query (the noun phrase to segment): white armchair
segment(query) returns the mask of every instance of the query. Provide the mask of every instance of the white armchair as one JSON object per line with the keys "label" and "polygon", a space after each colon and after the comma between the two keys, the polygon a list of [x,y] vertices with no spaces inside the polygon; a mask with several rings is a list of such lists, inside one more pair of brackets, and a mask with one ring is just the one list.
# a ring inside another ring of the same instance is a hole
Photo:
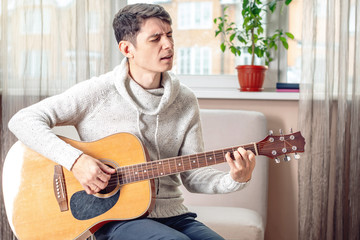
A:
{"label": "white armchair", "polygon": [[[190,209],[198,214],[198,219],[228,240],[243,240],[247,239],[256,240],[264,239],[267,211],[268,168],[268,161],[267,157],[261,156],[257,156],[256,166],[250,184],[244,189],[230,194],[214,195],[198,194],[190,193],[183,188],[185,203]],[[202,109],[201,114],[205,147],[206,150],[213,150],[261,141],[267,135],[267,124],[265,116],[261,113],[252,111],[232,110],[206,110]],[[224,171],[230,170],[227,163],[213,166]]]}
{"label": "white armchair", "polygon": [[[210,195],[189,193],[184,187],[182,188],[185,200],[185,204],[192,211],[198,213],[198,219],[214,230],[228,240],[259,240],[264,239],[265,228],[266,224],[267,206],[268,172],[268,159],[263,156],[257,156],[256,166],[250,184],[244,189],[234,193],[219,195]],[[205,146],[206,150],[215,150],[259,141],[263,139],[267,133],[267,123],[265,117],[262,113],[252,111],[232,110],[206,110],[202,109],[201,114]],[[73,128],[65,127],[59,127],[53,130],[58,134],[67,136],[77,140],[79,138]],[[225,171],[229,170],[227,163],[212,166]]]}

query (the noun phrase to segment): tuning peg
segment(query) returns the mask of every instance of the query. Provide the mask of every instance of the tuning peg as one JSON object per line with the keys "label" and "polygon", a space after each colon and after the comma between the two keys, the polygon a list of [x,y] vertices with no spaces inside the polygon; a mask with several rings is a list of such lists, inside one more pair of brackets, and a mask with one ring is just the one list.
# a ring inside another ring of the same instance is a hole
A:
{"label": "tuning peg", "polygon": [[296,160],[300,159],[300,155],[298,153],[294,153],[294,157]]}
{"label": "tuning peg", "polygon": [[283,135],[283,133],[282,129],[279,129],[280,136],[281,135]]}
{"label": "tuning peg", "polygon": [[286,162],[290,161],[291,159],[291,157],[287,155],[285,155],[284,160]]}
{"label": "tuning peg", "polygon": [[290,129],[290,133],[292,134],[293,133],[293,129],[291,127]]}
{"label": "tuning peg", "polygon": [[280,159],[277,157],[273,160],[275,160],[275,163],[278,163],[276,164],[280,163]]}
{"label": "tuning peg", "polygon": [[271,130],[269,130],[269,135],[272,136],[273,135],[273,131]]}

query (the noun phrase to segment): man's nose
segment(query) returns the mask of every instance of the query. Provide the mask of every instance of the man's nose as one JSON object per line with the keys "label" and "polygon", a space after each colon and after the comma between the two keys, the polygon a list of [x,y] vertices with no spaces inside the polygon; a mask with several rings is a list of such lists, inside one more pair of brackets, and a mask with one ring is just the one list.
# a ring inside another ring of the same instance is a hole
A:
{"label": "man's nose", "polygon": [[172,49],[174,45],[174,42],[172,38],[170,37],[165,37],[163,41],[163,48],[166,49],[170,48]]}

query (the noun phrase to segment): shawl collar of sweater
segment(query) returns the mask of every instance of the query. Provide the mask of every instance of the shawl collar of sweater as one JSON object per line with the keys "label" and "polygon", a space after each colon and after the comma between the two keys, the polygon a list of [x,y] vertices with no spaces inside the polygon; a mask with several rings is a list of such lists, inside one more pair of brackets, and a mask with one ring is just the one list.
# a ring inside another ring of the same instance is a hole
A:
{"label": "shawl collar of sweater", "polygon": [[[129,73],[128,62],[126,58],[125,58],[118,67],[114,68],[115,79],[115,86],[122,97],[132,105],[139,113],[149,115],[159,115],[162,111],[166,110],[168,106],[172,104],[178,95],[180,90],[180,82],[174,75],[169,72],[162,73],[162,79],[161,84],[164,89],[154,90],[148,90],[144,89],[133,80],[129,76],[128,71]],[[152,101],[156,98],[158,99],[156,101]]]}

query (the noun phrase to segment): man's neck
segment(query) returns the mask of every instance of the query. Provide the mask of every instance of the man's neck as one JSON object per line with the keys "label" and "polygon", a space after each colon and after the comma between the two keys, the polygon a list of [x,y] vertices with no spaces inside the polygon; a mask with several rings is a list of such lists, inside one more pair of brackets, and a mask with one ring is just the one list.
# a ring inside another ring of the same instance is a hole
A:
{"label": "man's neck", "polygon": [[140,73],[130,67],[130,64],[129,66],[129,74],[132,79],[139,84],[142,88],[147,89],[153,89],[160,88],[161,84],[162,77],[162,73],[149,73],[151,72],[143,73],[145,72]]}
{"label": "man's neck", "polygon": [[161,72],[159,75],[153,76],[144,76],[144,75],[137,77],[133,75],[130,73],[131,78],[141,86],[142,88],[147,89],[155,89],[160,88],[161,84]]}

